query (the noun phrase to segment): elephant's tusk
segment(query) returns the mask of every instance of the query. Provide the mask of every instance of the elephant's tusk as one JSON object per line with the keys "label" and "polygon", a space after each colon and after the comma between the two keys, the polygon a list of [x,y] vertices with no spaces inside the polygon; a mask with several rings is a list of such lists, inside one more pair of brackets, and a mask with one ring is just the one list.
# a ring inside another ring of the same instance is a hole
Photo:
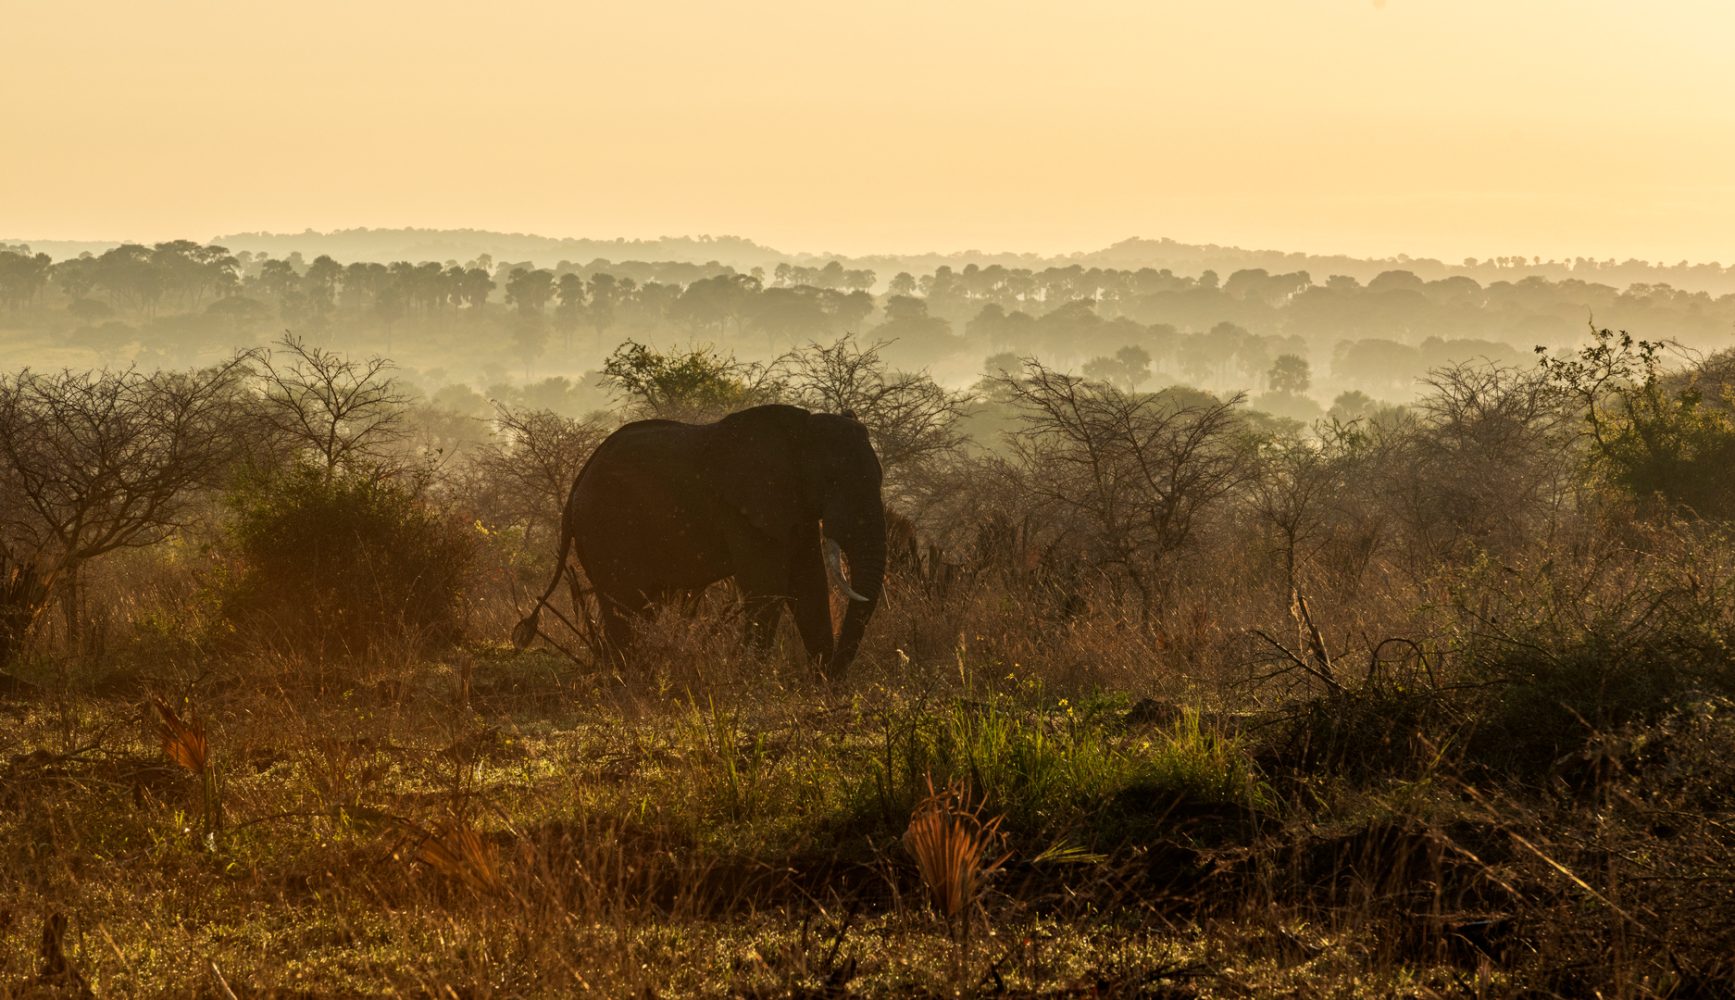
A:
{"label": "elephant's tusk", "polygon": [[852,601],[865,602],[870,599],[854,591],[843,572],[841,562],[841,547],[835,540],[826,539],[824,547],[826,564],[833,583]]}

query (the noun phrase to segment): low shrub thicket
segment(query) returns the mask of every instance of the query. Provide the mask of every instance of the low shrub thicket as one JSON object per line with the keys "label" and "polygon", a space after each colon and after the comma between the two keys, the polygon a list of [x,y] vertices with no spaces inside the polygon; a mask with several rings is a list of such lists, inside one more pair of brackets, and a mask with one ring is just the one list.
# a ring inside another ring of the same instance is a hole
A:
{"label": "low shrub thicket", "polygon": [[254,480],[232,493],[234,547],[239,566],[225,594],[223,615],[243,644],[320,659],[364,658],[393,653],[422,654],[454,641],[463,633],[463,594],[473,546],[466,532],[431,508],[414,490],[395,480],[299,469]]}
{"label": "low shrub thicket", "polygon": [[1722,529],[1701,523],[1678,522],[1638,528],[1642,537],[1597,539],[1580,558],[1540,558],[1513,566],[1484,566],[1467,576],[1456,614],[1465,630],[1458,675],[1463,717],[1473,721],[1464,745],[1468,759],[1507,774],[1541,777],[1561,756],[1575,753],[1599,734],[1655,720],[1679,706],[1703,697],[1735,694],[1735,667],[1729,645],[1735,634],[1735,568],[1729,564],[1730,541]]}
{"label": "low shrub thicket", "polygon": [[1727,530],[1700,521],[1637,523],[1603,518],[1581,526],[1580,537],[1560,539],[1557,547],[1498,561],[1485,558],[1445,575],[1436,603],[1421,609],[1411,625],[1427,635],[1420,643],[1401,642],[1409,667],[1393,674],[1370,669],[1366,677],[1284,707],[1285,722],[1264,745],[1260,759],[1276,771],[1331,775],[1354,782],[1415,778],[1442,764],[1466,768],[1470,777],[1493,776],[1539,786],[1556,776],[1557,767],[1603,735],[1627,726],[1649,724],[1685,704],[1707,697],[1735,697],[1735,564]]}

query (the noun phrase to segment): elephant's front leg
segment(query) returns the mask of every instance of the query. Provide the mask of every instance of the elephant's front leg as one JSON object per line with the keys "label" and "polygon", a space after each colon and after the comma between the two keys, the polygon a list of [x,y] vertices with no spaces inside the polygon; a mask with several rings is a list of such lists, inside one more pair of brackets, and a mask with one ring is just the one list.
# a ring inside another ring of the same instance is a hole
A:
{"label": "elephant's front leg", "polygon": [[792,554],[789,569],[789,598],[796,624],[809,658],[824,662],[829,660],[834,650],[834,631],[830,600],[830,586],[821,552],[819,536],[815,530],[811,545],[799,545]]}

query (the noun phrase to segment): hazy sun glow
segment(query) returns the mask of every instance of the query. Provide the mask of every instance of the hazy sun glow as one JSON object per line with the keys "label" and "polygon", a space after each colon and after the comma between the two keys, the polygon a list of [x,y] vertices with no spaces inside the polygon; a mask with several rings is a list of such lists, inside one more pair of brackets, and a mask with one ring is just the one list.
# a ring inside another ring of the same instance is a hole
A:
{"label": "hazy sun glow", "polygon": [[1735,219],[1735,13],[1724,3],[1639,4],[1614,0],[1286,0],[879,3],[856,4],[308,2],[297,4],[12,0],[0,5],[0,238],[200,238],[242,230],[383,226],[468,227],[599,237],[732,232],[790,250],[1089,249],[1132,235],[1315,251],[1456,257],[1506,254],[1727,260]]}

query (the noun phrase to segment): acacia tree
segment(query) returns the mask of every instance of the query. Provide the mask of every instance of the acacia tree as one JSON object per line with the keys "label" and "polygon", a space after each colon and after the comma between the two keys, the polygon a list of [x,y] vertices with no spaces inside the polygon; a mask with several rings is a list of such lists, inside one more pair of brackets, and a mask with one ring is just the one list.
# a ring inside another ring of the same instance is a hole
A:
{"label": "acacia tree", "polygon": [[236,640],[318,660],[371,655],[386,641],[401,649],[426,649],[453,639],[463,629],[460,593],[472,550],[472,537],[430,497],[433,465],[411,461],[407,399],[391,376],[391,364],[380,358],[357,360],[308,345],[290,336],[260,363],[261,397],[257,405],[274,447],[228,497],[238,569],[222,607]]}
{"label": "acacia tree", "polygon": [[1302,394],[1307,392],[1311,384],[1311,369],[1308,361],[1298,355],[1286,353],[1278,356],[1266,374],[1268,386],[1274,392]]}
{"label": "acacia tree", "polygon": [[627,402],[636,415],[671,419],[709,420],[748,406],[774,401],[779,393],[775,374],[770,368],[742,361],[707,347],[666,354],[630,339],[613,352],[603,365],[603,377]]}
{"label": "acacia tree", "polygon": [[1100,564],[1117,567],[1138,592],[1147,619],[1164,587],[1164,571],[1173,567],[1171,558],[1190,541],[1201,514],[1243,482],[1251,465],[1237,409],[1243,398],[1239,393],[1222,400],[1206,394],[1130,394],[1025,360],[1021,373],[991,378],[1019,411],[1022,427],[1011,435],[1012,463],[1033,503],[1088,526],[1089,544]]}
{"label": "acacia tree", "polygon": [[1576,472],[1580,459],[1579,434],[1566,398],[1539,371],[1478,362],[1436,369],[1422,382],[1427,389],[1413,407],[1414,425],[1399,434],[1388,456],[1387,497],[1415,547],[1414,572],[1427,573],[1444,561],[1474,558],[1481,552],[1511,552],[1548,530],[1573,503],[1582,483]]}
{"label": "acacia tree", "polygon": [[569,272],[560,276],[556,288],[559,303],[555,311],[554,320],[555,328],[562,333],[564,338],[563,347],[570,353],[571,347],[571,334],[581,325],[586,305],[586,294],[583,280],[577,273]]}
{"label": "acacia tree", "polygon": [[626,283],[617,281],[613,275],[599,272],[591,276],[586,284],[587,315],[594,329],[596,345],[601,348],[608,330],[614,325],[616,307],[631,293]]}
{"label": "acacia tree", "polygon": [[557,287],[553,272],[543,269],[521,268],[511,270],[506,283],[506,302],[523,314],[541,316],[548,302],[556,295]]}
{"label": "acacia tree", "polygon": [[33,302],[46,286],[51,272],[51,260],[47,254],[41,253],[33,255],[0,249],[0,308],[17,309]]}
{"label": "acacia tree", "polygon": [[1088,379],[1110,383],[1125,392],[1135,392],[1142,383],[1150,379],[1152,356],[1145,348],[1135,345],[1127,345],[1118,349],[1114,355],[1095,358],[1085,364],[1083,372]]}
{"label": "acacia tree", "polygon": [[1324,441],[1297,435],[1277,436],[1260,444],[1256,474],[1250,477],[1246,500],[1255,522],[1270,530],[1284,568],[1284,582],[1293,596],[1303,589],[1301,577],[1308,554],[1328,532],[1335,502],[1346,492],[1347,452],[1344,435],[1328,431]]}
{"label": "acacia tree", "polygon": [[46,373],[27,371],[0,377],[0,547],[6,551],[4,573],[18,591],[36,602],[10,616],[26,628],[56,586],[63,598],[69,633],[78,628],[78,571],[84,563],[115,550],[152,544],[186,521],[197,492],[214,485],[246,448],[244,384],[251,356],[244,354],[206,371],[144,373],[137,370]]}
{"label": "acacia tree", "polygon": [[[1359,579],[1379,542],[1381,517],[1367,509],[1367,491],[1355,487],[1380,452],[1376,441],[1359,427],[1334,424],[1321,427],[1314,436],[1298,433],[1274,435],[1258,444],[1255,470],[1241,494],[1249,522],[1263,530],[1283,568],[1282,579],[1296,631],[1295,650],[1306,651],[1309,661],[1302,664],[1309,673],[1335,688],[1333,660],[1309,603],[1309,595],[1317,596],[1317,588]],[[1300,653],[1285,650],[1293,662],[1302,662]],[[1268,634],[1255,632],[1269,642],[1276,642]]]}
{"label": "acacia tree", "polygon": [[1728,473],[1735,460],[1735,417],[1731,417],[1733,393],[1726,375],[1727,354],[1672,372],[1666,366],[1667,352],[1679,345],[1633,339],[1628,333],[1593,329],[1592,342],[1570,357],[1550,358],[1540,346],[1541,371],[1551,386],[1568,397],[1578,409],[1590,447],[1591,464],[1607,481],[1644,501],[1656,498],[1704,517],[1727,518],[1735,514],[1735,488]]}

